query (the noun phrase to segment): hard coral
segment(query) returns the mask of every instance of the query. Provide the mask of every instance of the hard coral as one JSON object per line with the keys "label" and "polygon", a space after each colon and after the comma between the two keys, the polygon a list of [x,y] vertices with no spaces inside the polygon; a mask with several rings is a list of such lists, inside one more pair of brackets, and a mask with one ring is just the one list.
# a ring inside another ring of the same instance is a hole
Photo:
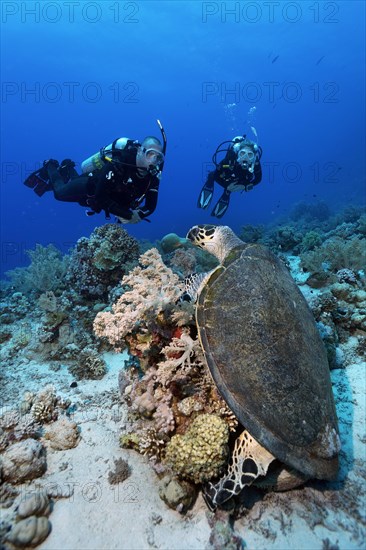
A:
{"label": "hard coral", "polygon": [[169,260],[169,264],[171,268],[182,276],[185,277],[196,271],[196,256],[192,250],[177,249],[171,256]]}
{"label": "hard coral", "polygon": [[352,270],[345,268],[344,269],[338,270],[336,274],[337,279],[339,283],[345,283],[353,285],[357,285],[357,278],[355,274]]}
{"label": "hard coral", "polygon": [[189,241],[185,238],[179,237],[177,234],[173,233],[169,233],[162,238],[160,242],[160,245],[164,253],[167,254],[172,252],[180,247],[184,247],[185,246],[190,245],[190,241]]}
{"label": "hard coral", "polygon": [[91,379],[96,380],[102,378],[106,372],[106,364],[105,362],[96,351],[91,348],[85,348],[79,355],[78,361],[76,365],[73,365],[68,368],[69,372],[78,379]]}
{"label": "hard coral", "polygon": [[261,241],[264,235],[265,231],[265,225],[252,225],[248,224],[243,226],[242,227],[239,236],[239,238],[245,242],[252,243]]}
{"label": "hard coral", "polygon": [[76,447],[79,441],[80,436],[78,430],[77,425],[66,417],[62,417],[62,418],[58,420],[45,429],[44,438],[48,441],[51,448],[55,450],[61,450],[70,449]]}
{"label": "hard coral", "polygon": [[123,275],[128,272],[131,267],[131,263],[137,260],[139,252],[138,241],[127,233],[124,229],[115,224],[107,224],[95,229],[89,238],[80,238],[71,254],[70,263],[66,278],[76,291],[85,296],[106,296],[109,290],[118,283]]}
{"label": "hard coral", "polygon": [[51,385],[47,385],[36,397],[32,405],[31,413],[35,420],[42,423],[45,422],[49,422],[57,416],[55,410],[57,402],[57,398],[55,392],[55,388]]}
{"label": "hard coral", "polygon": [[174,435],[167,446],[166,453],[166,462],[178,476],[189,479],[197,483],[201,483],[209,480],[219,475],[222,469],[226,465],[228,454],[228,437],[229,433],[227,424],[219,416],[207,414],[202,414],[194,420],[185,435]]}

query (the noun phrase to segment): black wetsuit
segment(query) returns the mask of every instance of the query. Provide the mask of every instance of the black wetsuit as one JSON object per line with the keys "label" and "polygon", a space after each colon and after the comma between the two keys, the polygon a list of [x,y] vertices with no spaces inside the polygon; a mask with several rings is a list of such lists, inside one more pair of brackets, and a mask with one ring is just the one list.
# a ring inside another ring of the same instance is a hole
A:
{"label": "black wetsuit", "polygon": [[249,191],[262,180],[262,171],[260,161],[260,154],[256,160],[253,173],[246,168],[241,166],[237,161],[237,156],[233,149],[229,149],[224,159],[217,165],[216,169],[208,174],[206,182],[201,191],[198,202],[198,208],[207,208],[212,200],[215,182],[225,189],[210,215],[221,218],[228,208],[230,199],[231,192],[238,191]]}
{"label": "black wetsuit", "polygon": [[233,186],[234,190],[236,186],[243,186],[243,190],[247,191],[260,182],[262,178],[262,170],[259,160],[256,162],[253,173],[241,166],[236,160],[236,155],[234,151],[230,149],[223,160],[221,161],[216,169],[208,174],[206,183],[214,183],[215,181],[226,190],[227,190],[229,186]]}
{"label": "black wetsuit", "polygon": [[[112,214],[127,220],[131,219],[133,210],[137,209],[141,220],[153,213],[157,205],[159,184],[159,177],[145,172],[141,178],[137,171],[136,164],[137,146],[127,146],[126,149],[113,151],[112,161],[107,161],[103,167],[88,174],[80,175],[74,170],[70,173],[71,179],[65,183],[64,179],[57,168],[51,166],[48,170],[51,185],[56,199],[61,201],[76,202],[83,206],[88,206],[93,212],[100,213],[103,209],[107,215]],[[139,206],[143,201],[145,206]]]}

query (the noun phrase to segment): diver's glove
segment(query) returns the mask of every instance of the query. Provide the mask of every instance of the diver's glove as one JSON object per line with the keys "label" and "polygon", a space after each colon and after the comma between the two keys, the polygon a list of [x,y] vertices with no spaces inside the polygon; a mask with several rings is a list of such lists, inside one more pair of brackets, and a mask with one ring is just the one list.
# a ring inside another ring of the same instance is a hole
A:
{"label": "diver's glove", "polygon": [[134,224],[138,223],[143,219],[140,213],[140,210],[138,209],[132,211],[132,214],[130,219],[123,218],[118,216],[117,217],[122,224]]}

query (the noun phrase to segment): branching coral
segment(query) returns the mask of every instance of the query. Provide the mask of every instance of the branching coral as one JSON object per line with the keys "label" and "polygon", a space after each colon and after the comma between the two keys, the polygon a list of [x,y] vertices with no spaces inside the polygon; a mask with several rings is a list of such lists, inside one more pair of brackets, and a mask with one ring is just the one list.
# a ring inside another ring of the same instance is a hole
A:
{"label": "branching coral", "polygon": [[41,423],[48,422],[57,417],[57,414],[55,410],[57,402],[57,398],[55,393],[55,389],[52,385],[48,385],[37,395],[32,405],[31,409],[31,413],[35,420]]}
{"label": "branching coral", "polygon": [[189,325],[194,323],[195,305],[191,302],[184,301],[177,304],[174,310],[171,315],[171,318],[174,324],[178,327],[185,325]]}
{"label": "branching coral", "polygon": [[74,376],[79,379],[101,379],[106,372],[106,363],[94,349],[90,348],[85,348],[79,355],[77,364],[69,367],[69,372]]}

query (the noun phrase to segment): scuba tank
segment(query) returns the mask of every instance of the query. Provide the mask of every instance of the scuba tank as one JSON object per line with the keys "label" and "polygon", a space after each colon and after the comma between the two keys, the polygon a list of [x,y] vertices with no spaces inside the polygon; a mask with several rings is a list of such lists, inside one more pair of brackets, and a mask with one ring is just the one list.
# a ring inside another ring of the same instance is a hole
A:
{"label": "scuba tank", "polygon": [[112,159],[113,153],[116,150],[122,150],[126,148],[127,144],[132,144],[136,145],[139,143],[128,138],[119,138],[110,144],[100,149],[100,151],[92,155],[86,159],[81,163],[81,169],[83,174],[89,173],[101,168],[109,161]]}
{"label": "scuba tank", "polygon": [[[138,140],[134,140],[125,137],[117,139],[110,144],[100,149],[100,151],[90,156],[81,163],[81,169],[83,174],[88,174],[103,167],[108,162],[112,161],[115,152],[127,149],[127,150],[140,147]],[[163,127],[159,119],[157,121],[163,140],[163,146],[162,151],[164,156],[165,156],[167,144],[167,138]],[[153,175],[161,174],[163,167],[163,163],[158,170],[152,167],[149,172]]]}

